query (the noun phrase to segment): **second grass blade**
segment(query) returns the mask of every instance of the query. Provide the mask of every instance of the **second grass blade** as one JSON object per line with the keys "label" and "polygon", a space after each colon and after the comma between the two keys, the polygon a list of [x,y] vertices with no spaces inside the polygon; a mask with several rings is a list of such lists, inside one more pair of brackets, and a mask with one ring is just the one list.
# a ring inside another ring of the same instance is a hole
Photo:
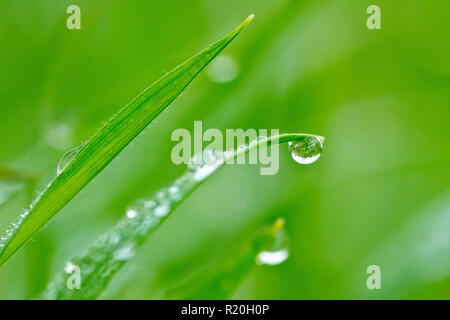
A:
{"label": "second grass blade", "polygon": [[112,161],[119,152],[123,149],[162,111],[174,100],[209,62],[224,49],[254,17],[250,16],[243,23],[227,36],[214,43],[187,61],[176,68],[145,90],[124,108],[101,129],[95,136],[82,146],[77,154],[73,155],[66,167],[61,169],[42,194],[34,201],[29,210],[20,215],[17,221],[10,226],[0,238],[0,266],[6,261],[32,236],[77,194],[105,167]]}
{"label": "second grass blade", "polygon": [[[202,183],[216,171],[232,159],[236,159],[267,145],[297,141],[302,141],[308,146],[311,139],[324,139],[323,137],[307,134],[295,133],[293,134],[282,134],[269,137],[260,137],[250,143],[235,150],[230,150],[223,152],[207,149],[202,152],[202,162],[197,164],[193,161],[186,172],[168,187],[161,190],[150,200],[138,200],[129,207],[124,218],[108,233],[100,237],[87,251],[83,256],[71,259],[64,269],[48,287],[44,295],[45,299],[63,300],[74,299],[95,299],[103,292],[115,275],[125,263],[134,257],[137,250],[147,238],[151,236],[163,223],[180,203],[185,199]],[[77,276],[79,281],[79,288],[75,290],[71,283]],[[192,160],[198,157],[197,153]],[[74,271],[78,273],[73,275]]]}

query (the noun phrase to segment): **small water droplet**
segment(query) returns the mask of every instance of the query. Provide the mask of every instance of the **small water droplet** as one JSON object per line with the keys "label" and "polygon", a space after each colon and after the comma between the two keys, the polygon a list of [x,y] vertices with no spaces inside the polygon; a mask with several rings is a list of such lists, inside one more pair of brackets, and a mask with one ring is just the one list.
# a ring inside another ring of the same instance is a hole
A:
{"label": "small water droplet", "polygon": [[137,211],[133,209],[128,209],[130,210],[127,210],[126,214],[127,218],[132,219],[134,219],[138,214],[138,212]]}
{"label": "small water droplet", "polygon": [[301,140],[293,141],[289,142],[289,149],[291,153],[292,158],[298,163],[303,164],[310,164],[316,161],[320,156],[323,149],[323,138],[315,136],[304,136]]}
{"label": "small water droplet", "polygon": [[182,196],[182,195],[181,191],[179,187],[175,185],[173,185],[168,189],[169,193],[169,196],[172,201],[177,201],[181,200]]}
{"label": "small water droplet", "polygon": [[168,204],[163,202],[164,203],[160,203],[154,210],[154,215],[158,217],[162,217],[168,214],[170,210],[170,208]]}
{"label": "small water droplet", "polygon": [[211,174],[226,160],[225,155],[222,151],[220,151],[213,149],[206,149],[201,153],[195,154],[191,159],[188,165],[188,169],[193,173],[192,178],[195,181],[202,181]]}
{"label": "small water droplet", "polygon": [[63,155],[57,167],[57,173],[58,175],[67,168],[67,167],[76,156],[82,149],[86,144],[86,143],[83,144],[70,150]]}
{"label": "small water droplet", "polygon": [[18,216],[14,222],[9,225],[9,226],[0,237],[0,247],[4,249],[10,240],[13,235],[21,226],[26,219],[27,215],[28,215],[28,211],[24,211],[21,215]]}
{"label": "small water droplet", "polygon": [[29,212],[30,211],[26,210],[21,214],[20,213],[20,218],[23,219],[24,219],[28,216]]}
{"label": "small water droplet", "polygon": [[268,249],[260,252],[257,256],[256,260],[257,264],[262,265],[266,265],[273,266],[278,265],[284,262],[289,256],[289,250],[288,243],[289,243],[287,235],[284,229],[277,232],[273,245]]}
{"label": "small water droplet", "polygon": [[76,265],[74,264],[70,261],[68,261],[65,266],[64,268],[64,272],[68,274],[70,274],[76,269]]}
{"label": "small water droplet", "polygon": [[119,242],[121,238],[121,236],[120,235],[116,233],[112,233],[109,238],[109,243],[111,244],[115,244],[119,243]]}
{"label": "small water droplet", "polygon": [[164,200],[166,197],[166,189],[165,188],[161,189],[158,193],[157,191],[156,197],[159,201]]}
{"label": "small water droplet", "polygon": [[237,63],[231,56],[221,55],[213,60],[208,68],[206,72],[209,77],[213,82],[220,83],[225,83],[229,82],[233,80],[238,76],[239,72],[239,68]]}
{"label": "small water droplet", "polygon": [[113,256],[115,260],[122,261],[128,260],[132,258],[134,256],[135,252],[134,245],[132,244],[125,244],[117,249],[114,253]]}
{"label": "small water droplet", "polygon": [[145,201],[144,206],[147,208],[153,208],[156,204],[157,203],[153,200],[148,200],[150,201]]}
{"label": "small water droplet", "polygon": [[196,181],[201,181],[203,180],[214,172],[218,166],[216,165],[203,165],[195,170],[193,175],[193,179]]}
{"label": "small water droplet", "polygon": [[169,187],[169,193],[171,194],[175,194],[179,192],[179,188],[176,186],[173,186]]}

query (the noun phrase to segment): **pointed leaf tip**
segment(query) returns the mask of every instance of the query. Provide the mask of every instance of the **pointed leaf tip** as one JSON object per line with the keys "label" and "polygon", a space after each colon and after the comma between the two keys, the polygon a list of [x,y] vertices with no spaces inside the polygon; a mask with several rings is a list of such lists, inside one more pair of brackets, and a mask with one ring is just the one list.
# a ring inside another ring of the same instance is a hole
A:
{"label": "pointed leaf tip", "polygon": [[241,25],[242,28],[247,26],[253,19],[254,18],[254,14],[252,14],[248,17],[247,17]]}
{"label": "pointed leaf tip", "polygon": [[204,49],[155,82],[142,92],[105,124],[86,144],[49,184],[25,214],[20,215],[17,221],[11,224],[4,233],[0,235],[0,266],[4,263],[18,250],[41,228],[69,202],[100,172],[166,108],[191,82],[239,33],[252,19],[252,14],[233,31]]}
{"label": "pointed leaf tip", "polygon": [[244,28],[253,20],[254,16],[254,14],[252,14],[244,20],[236,29],[235,32],[239,32]]}

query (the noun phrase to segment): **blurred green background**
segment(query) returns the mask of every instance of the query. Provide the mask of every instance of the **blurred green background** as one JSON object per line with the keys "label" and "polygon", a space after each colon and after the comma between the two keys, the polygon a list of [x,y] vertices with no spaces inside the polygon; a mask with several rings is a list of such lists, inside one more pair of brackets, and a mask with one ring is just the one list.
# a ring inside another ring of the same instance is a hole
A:
{"label": "blurred green background", "polygon": [[[300,166],[290,158],[286,145],[281,147],[279,174],[261,177],[258,165],[225,166],[191,195],[139,251],[137,257],[125,266],[102,298],[125,299],[156,299],[204,267],[232,255],[242,238],[268,221],[284,215],[290,240],[290,259],[276,267],[255,267],[231,298],[250,299],[293,299],[450,298],[450,177],[449,162],[450,85],[449,2],[445,0],[426,1],[374,0],[208,0],[126,1],[1,0],[0,13],[0,229],[5,228],[49,181],[63,153],[90,138],[110,117],[156,79],[232,29],[253,12],[257,17],[222,54],[236,64],[204,71],[182,95],[13,258],[0,269],[0,299],[36,297],[70,257],[81,254],[94,239],[114,225],[132,200],[149,196],[181,174],[185,168],[171,163],[171,132],[178,127],[193,130],[193,120],[203,120],[203,128],[275,128],[283,132],[306,132],[327,137],[322,157],[312,165]],[[66,29],[66,7],[72,3],[81,6],[81,30]],[[366,289],[366,267],[375,264],[381,267],[381,290]],[[380,5],[382,30],[368,30],[366,8],[371,4]],[[219,75],[231,73],[224,83]]]}

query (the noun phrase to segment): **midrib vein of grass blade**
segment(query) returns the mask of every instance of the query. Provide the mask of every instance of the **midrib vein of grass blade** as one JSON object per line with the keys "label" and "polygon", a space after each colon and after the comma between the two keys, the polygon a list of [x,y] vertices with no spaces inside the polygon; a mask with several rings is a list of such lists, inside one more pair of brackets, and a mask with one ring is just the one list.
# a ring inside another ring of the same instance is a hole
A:
{"label": "midrib vein of grass blade", "polygon": [[261,147],[275,143],[284,143],[301,139],[307,136],[315,136],[307,134],[282,134],[274,136],[258,138],[244,148],[239,148],[235,151],[228,151],[221,153],[216,153],[209,163],[190,167],[186,172],[167,188],[160,190],[155,197],[147,201],[139,200],[127,209],[127,216],[120,221],[109,233],[102,236],[96,243],[91,246],[83,257],[72,259],[67,265],[77,265],[81,271],[81,290],[72,290],[67,288],[67,280],[70,275],[64,272],[58,275],[54,282],[49,286],[44,298],[49,299],[95,299],[102,293],[112,278],[120,269],[124,263],[133,257],[137,249],[162,223],[175,208],[180,203],[203,182],[220,167],[230,161],[244,155]]}
{"label": "midrib vein of grass blade", "polygon": [[16,222],[12,224],[0,238],[0,266],[6,261],[34,234],[77,194],[124,148],[163,110],[176,98],[206,65],[230,43],[248,23],[252,20],[253,16],[249,16],[243,23],[227,36],[211,45],[184,63],[156,82],[144,91],[113,118],[86,144],[64,170],[52,180],[45,191],[34,201],[29,210],[19,216]]}

